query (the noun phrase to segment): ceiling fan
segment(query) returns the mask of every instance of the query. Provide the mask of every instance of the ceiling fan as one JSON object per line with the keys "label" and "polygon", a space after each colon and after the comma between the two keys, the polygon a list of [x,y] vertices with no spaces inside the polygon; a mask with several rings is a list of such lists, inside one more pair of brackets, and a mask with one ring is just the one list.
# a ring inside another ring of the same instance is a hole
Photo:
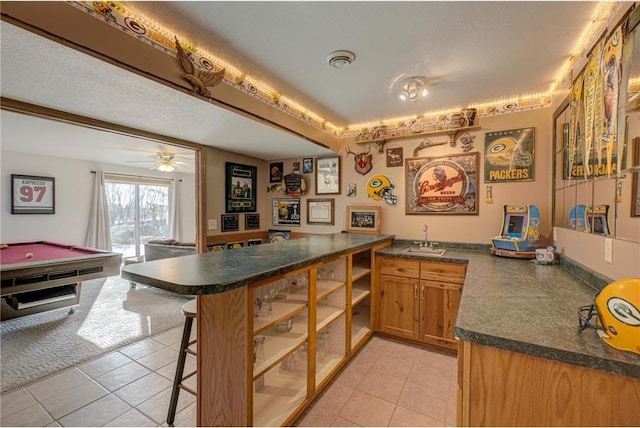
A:
{"label": "ceiling fan", "polygon": [[170,172],[174,171],[177,166],[185,164],[186,163],[175,160],[175,154],[170,152],[158,152],[157,154],[158,160],[140,161],[126,161],[129,163],[148,163],[152,162],[155,164],[149,169],[156,169],[162,172]]}

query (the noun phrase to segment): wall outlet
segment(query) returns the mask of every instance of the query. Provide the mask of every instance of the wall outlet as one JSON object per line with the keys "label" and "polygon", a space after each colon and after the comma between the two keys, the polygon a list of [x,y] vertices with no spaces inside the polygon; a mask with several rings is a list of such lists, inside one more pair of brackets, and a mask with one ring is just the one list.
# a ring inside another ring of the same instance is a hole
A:
{"label": "wall outlet", "polygon": [[208,229],[211,230],[217,229],[217,220],[215,219],[209,219],[208,222]]}
{"label": "wall outlet", "polygon": [[605,238],[605,261],[609,263],[613,263],[612,239],[608,238]]}

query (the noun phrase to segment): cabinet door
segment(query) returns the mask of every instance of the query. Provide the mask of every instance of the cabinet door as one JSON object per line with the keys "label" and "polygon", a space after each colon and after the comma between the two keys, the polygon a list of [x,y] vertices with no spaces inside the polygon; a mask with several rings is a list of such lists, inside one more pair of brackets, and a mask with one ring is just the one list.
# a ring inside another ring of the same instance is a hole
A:
{"label": "cabinet door", "polygon": [[398,336],[410,338],[416,338],[418,317],[417,316],[417,296],[419,284],[418,279],[381,275],[380,294],[380,327],[381,331]]}
{"label": "cabinet door", "polygon": [[419,336],[422,341],[456,349],[457,345],[454,336],[454,329],[461,293],[461,285],[437,281],[426,281],[422,280],[420,284],[420,309]]}

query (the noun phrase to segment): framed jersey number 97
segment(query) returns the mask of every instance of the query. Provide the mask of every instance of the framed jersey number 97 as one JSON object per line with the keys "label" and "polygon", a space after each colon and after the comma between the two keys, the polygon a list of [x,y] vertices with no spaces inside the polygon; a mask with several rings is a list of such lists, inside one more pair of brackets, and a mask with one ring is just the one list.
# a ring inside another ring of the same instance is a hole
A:
{"label": "framed jersey number 97", "polygon": [[55,178],[51,177],[47,177],[24,175],[12,174],[12,214],[55,214]]}

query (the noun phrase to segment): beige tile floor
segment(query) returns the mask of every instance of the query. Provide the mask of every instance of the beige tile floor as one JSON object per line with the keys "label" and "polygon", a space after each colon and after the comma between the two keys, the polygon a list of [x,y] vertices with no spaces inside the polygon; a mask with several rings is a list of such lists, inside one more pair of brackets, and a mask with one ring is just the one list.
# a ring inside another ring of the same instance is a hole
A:
{"label": "beige tile floor", "polygon": [[[166,417],[182,329],[176,328],[158,335],[127,346],[97,359],[62,371],[0,397],[0,426],[166,426]],[[299,426],[453,426],[455,422],[455,357],[388,339],[374,336],[295,423]],[[174,426],[194,426],[196,421],[196,398],[182,390]],[[195,368],[195,358],[188,357],[186,370]],[[195,377],[188,381],[195,387]]]}

